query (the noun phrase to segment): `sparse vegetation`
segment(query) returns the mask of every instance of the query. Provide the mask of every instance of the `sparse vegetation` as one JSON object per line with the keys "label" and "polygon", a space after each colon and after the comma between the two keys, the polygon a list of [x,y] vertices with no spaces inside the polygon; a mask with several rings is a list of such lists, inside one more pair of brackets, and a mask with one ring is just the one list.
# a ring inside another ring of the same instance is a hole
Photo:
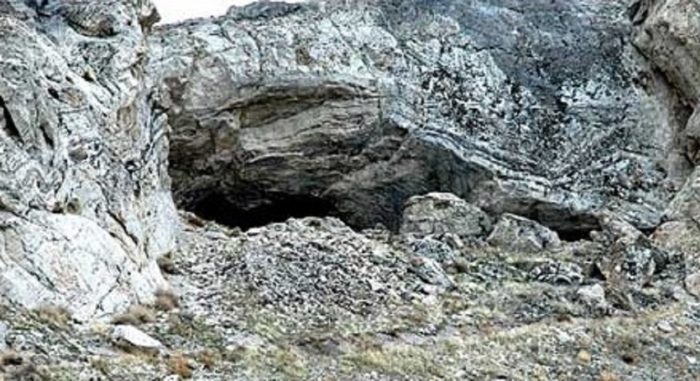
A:
{"label": "sparse vegetation", "polygon": [[62,306],[54,305],[45,305],[35,309],[33,312],[38,319],[46,324],[50,325],[55,328],[60,329],[64,329],[68,326],[72,319],[71,315],[68,309]]}
{"label": "sparse vegetation", "polygon": [[197,361],[202,364],[205,368],[209,370],[213,369],[216,364],[219,360],[220,355],[217,351],[210,349],[204,349],[198,353],[197,357]]}
{"label": "sparse vegetation", "polygon": [[387,348],[378,346],[370,346],[372,347],[361,348],[357,351],[345,355],[343,359],[344,364],[350,369],[355,368],[377,371],[381,373],[388,374],[426,379],[445,376],[444,371],[434,357],[435,354],[421,348],[413,346],[400,346]]}
{"label": "sparse vegetation", "polygon": [[274,349],[271,354],[272,364],[279,371],[283,374],[292,379],[306,379],[308,372],[303,357],[297,352],[296,348],[289,346],[285,346]]}
{"label": "sparse vegetation", "polygon": [[179,307],[179,299],[175,293],[171,290],[167,289],[159,289],[156,293],[155,307],[162,311],[170,311],[175,309]]}
{"label": "sparse vegetation", "polygon": [[189,359],[181,353],[176,353],[171,355],[168,362],[168,368],[171,373],[180,376],[181,378],[188,379],[192,377],[193,373],[193,369]]}
{"label": "sparse vegetation", "polygon": [[125,312],[115,316],[112,320],[112,324],[121,324],[137,326],[142,324],[146,324],[155,321],[154,311],[147,306],[139,305],[132,306]]}

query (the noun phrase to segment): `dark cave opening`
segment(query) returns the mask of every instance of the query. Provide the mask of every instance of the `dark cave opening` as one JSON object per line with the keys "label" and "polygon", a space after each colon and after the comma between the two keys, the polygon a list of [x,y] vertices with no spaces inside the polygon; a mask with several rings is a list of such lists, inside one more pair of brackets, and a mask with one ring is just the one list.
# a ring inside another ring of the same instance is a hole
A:
{"label": "dark cave opening", "polygon": [[245,231],[252,228],[264,226],[276,222],[284,222],[290,218],[321,217],[335,216],[337,212],[334,206],[329,202],[320,198],[308,195],[288,195],[272,197],[269,203],[249,209],[244,209],[222,194],[212,193],[199,200],[189,210],[204,219],[213,221],[231,227],[237,227]]}
{"label": "dark cave opening", "polygon": [[596,228],[580,229],[558,229],[554,228],[558,235],[561,240],[567,242],[575,242],[583,240],[590,240],[590,233],[595,230],[597,230]]}

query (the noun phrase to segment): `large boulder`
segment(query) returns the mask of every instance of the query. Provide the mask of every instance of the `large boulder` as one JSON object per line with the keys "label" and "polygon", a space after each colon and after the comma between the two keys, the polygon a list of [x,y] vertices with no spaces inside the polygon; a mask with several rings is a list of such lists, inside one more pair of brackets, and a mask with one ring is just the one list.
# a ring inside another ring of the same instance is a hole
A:
{"label": "large boulder", "polygon": [[556,248],[560,246],[561,242],[557,233],[546,227],[541,225],[536,222],[520,216],[509,214],[504,214],[495,225],[493,231],[486,240],[492,245],[509,250],[515,251],[535,253]]}
{"label": "large boulder", "polygon": [[492,228],[491,218],[484,211],[449,193],[431,193],[426,195],[412,197],[407,203],[402,215],[401,233],[423,237],[431,235],[438,235],[451,234],[466,240],[474,239],[488,235]]}
{"label": "large boulder", "polygon": [[152,109],[142,79],[147,50],[144,32],[157,20],[157,13],[149,1],[138,0],[21,2],[2,0],[0,4],[0,178],[0,296],[20,305],[31,307],[49,303],[69,306],[76,318],[82,319],[113,311],[139,299],[147,299],[164,281],[155,263],[155,257],[174,249],[175,209],[168,189],[166,121]]}

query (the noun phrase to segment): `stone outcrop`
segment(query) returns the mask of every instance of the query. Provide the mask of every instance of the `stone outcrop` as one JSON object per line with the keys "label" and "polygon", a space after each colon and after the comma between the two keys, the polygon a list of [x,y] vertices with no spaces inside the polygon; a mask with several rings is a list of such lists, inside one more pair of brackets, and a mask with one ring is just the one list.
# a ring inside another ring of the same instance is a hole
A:
{"label": "stone outcrop", "polygon": [[409,197],[433,191],[451,192],[493,214],[512,213],[534,219],[557,231],[578,234],[597,228],[598,214],[609,210],[645,230],[659,225],[675,188],[682,185],[690,169],[681,132],[689,115],[666,78],[649,64],[631,42],[635,30],[625,1],[517,2],[467,2],[443,0],[433,2],[411,1],[352,1],[340,7],[331,2],[290,5],[272,2],[231,9],[226,16],[157,28],[149,40],[152,50],[148,75],[151,86],[160,88],[159,97],[173,127],[171,159],[175,199],[183,208],[216,212],[206,205],[227,205],[232,214],[243,214],[301,199],[309,205],[325,203],[324,214],[338,215],[355,227],[373,226],[378,222],[397,230],[402,205]]}
{"label": "stone outcrop", "polygon": [[86,318],[114,311],[138,299],[148,299],[157,288],[165,285],[154,258],[174,249],[175,211],[170,194],[167,170],[167,143],[165,119],[152,110],[143,78],[143,67],[149,53],[144,36],[158,17],[149,1],[0,1],[0,180],[0,296],[14,303],[31,307],[49,303],[69,306],[77,318]]}

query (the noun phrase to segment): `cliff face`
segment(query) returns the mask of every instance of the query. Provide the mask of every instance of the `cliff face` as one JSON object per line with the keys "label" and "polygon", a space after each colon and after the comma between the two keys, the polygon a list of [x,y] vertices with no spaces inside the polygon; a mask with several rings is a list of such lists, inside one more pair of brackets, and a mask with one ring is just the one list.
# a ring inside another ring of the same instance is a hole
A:
{"label": "cliff face", "polygon": [[165,119],[152,111],[142,74],[148,52],[144,34],[156,20],[156,11],[148,2],[128,1],[59,2],[55,1],[0,1],[0,152],[0,293],[11,301],[26,306],[54,303],[70,305],[81,318],[116,310],[137,298],[146,298],[165,284],[154,258],[174,249],[175,211],[169,191],[167,128]]}
{"label": "cliff face", "polygon": [[[260,4],[231,10],[227,16],[158,28],[149,39],[152,52],[147,76],[158,87],[173,128],[171,158],[175,199],[182,206],[194,210],[212,197],[240,213],[295,197],[309,196],[332,205],[331,212],[355,226],[365,227],[380,222],[395,229],[405,199],[429,191],[449,191],[495,214],[509,212],[531,217],[563,233],[581,234],[598,227],[598,215],[609,211],[644,229],[652,229],[661,222],[666,206],[692,170],[683,133],[692,109],[675,90],[693,78],[679,78],[682,84],[667,81],[671,73],[657,71],[632,43],[638,39],[625,1],[533,1],[467,2],[443,0],[437,1],[356,2],[352,6]],[[692,72],[687,63],[667,56],[681,70]],[[694,57],[678,49],[686,61]],[[687,20],[672,25],[695,25]]]}

